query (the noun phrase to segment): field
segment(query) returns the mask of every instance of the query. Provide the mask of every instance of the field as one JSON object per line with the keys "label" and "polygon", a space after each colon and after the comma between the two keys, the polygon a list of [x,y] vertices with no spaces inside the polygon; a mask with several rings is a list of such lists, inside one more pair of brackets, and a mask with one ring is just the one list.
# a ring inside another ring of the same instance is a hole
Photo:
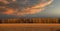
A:
{"label": "field", "polygon": [[60,31],[60,24],[0,24],[0,31]]}

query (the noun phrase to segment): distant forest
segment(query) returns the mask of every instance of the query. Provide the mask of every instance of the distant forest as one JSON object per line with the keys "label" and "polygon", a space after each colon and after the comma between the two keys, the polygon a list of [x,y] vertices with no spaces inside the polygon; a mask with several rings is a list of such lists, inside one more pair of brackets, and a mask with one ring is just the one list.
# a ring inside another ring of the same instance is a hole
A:
{"label": "distant forest", "polygon": [[56,18],[16,18],[14,19],[0,19],[0,23],[49,23],[47,24],[52,23],[60,23],[60,19]]}

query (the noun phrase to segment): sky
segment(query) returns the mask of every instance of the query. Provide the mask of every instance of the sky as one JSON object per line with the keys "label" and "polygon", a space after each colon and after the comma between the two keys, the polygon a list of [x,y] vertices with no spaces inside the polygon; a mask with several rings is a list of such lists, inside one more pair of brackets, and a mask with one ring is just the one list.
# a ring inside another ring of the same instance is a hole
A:
{"label": "sky", "polygon": [[[28,16],[29,17],[33,17],[34,18],[35,17],[40,18],[44,18],[44,17],[48,18],[52,17],[50,18],[54,17],[52,18],[59,18],[60,16],[60,3],[59,5],[60,1],[60,0],[54,0],[51,5],[47,6],[44,11],[41,12],[37,14],[31,15]],[[26,17],[27,17],[27,16],[26,16]]]}
{"label": "sky", "polygon": [[[0,19],[3,18],[41,18],[48,17],[46,18],[54,17],[58,17],[56,18],[60,17],[60,3],[59,5],[60,1],[60,0],[55,0],[52,2],[53,3],[45,7],[43,11],[38,13],[33,14],[29,14],[21,16],[19,15],[20,16],[12,15],[0,14]],[[31,1],[32,1],[33,0],[31,0]]]}

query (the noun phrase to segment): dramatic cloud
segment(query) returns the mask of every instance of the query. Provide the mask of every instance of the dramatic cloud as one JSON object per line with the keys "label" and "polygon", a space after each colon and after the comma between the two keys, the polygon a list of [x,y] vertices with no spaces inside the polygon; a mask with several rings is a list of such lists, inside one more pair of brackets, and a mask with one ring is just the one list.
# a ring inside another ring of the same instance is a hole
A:
{"label": "dramatic cloud", "polygon": [[[53,1],[54,0],[0,0],[0,14],[4,14],[13,15],[20,15],[18,16],[29,14],[33,14],[38,13],[44,10],[44,7],[51,4]],[[4,10],[3,11],[3,9],[4,9]]]}

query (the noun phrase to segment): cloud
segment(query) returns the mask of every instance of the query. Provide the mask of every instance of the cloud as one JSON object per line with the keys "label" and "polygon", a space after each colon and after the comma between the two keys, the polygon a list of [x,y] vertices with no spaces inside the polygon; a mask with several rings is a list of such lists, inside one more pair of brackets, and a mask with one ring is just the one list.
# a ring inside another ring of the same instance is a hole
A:
{"label": "cloud", "polygon": [[[35,14],[40,12],[44,10],[44,6],[45,7],[49,5],[53,2],[53,0],[49,0],[46,2],[43,0],[42,0],[40,4],[35,5],[31,7],[24,8],[21,10],[20,11],[17,7],[16,9],[11,8],[7,8],[5,12],[1,13],[3,14],[14,15],[19,15],[20,16],[28,14]],[[6,2],[4,4],[8,3],[8,2],[4,0],[3,2]],[[16,2],[16,0],[12,0],[15,2]],[[28,0],[24,1],[27,2],[27,1]],[[0,0],[0,1],[1,1],[2,0]],[[0,8],[1,8],[1,7],[0,6]],[[19,6],[19,8],[20,8],[20,7]]]}

